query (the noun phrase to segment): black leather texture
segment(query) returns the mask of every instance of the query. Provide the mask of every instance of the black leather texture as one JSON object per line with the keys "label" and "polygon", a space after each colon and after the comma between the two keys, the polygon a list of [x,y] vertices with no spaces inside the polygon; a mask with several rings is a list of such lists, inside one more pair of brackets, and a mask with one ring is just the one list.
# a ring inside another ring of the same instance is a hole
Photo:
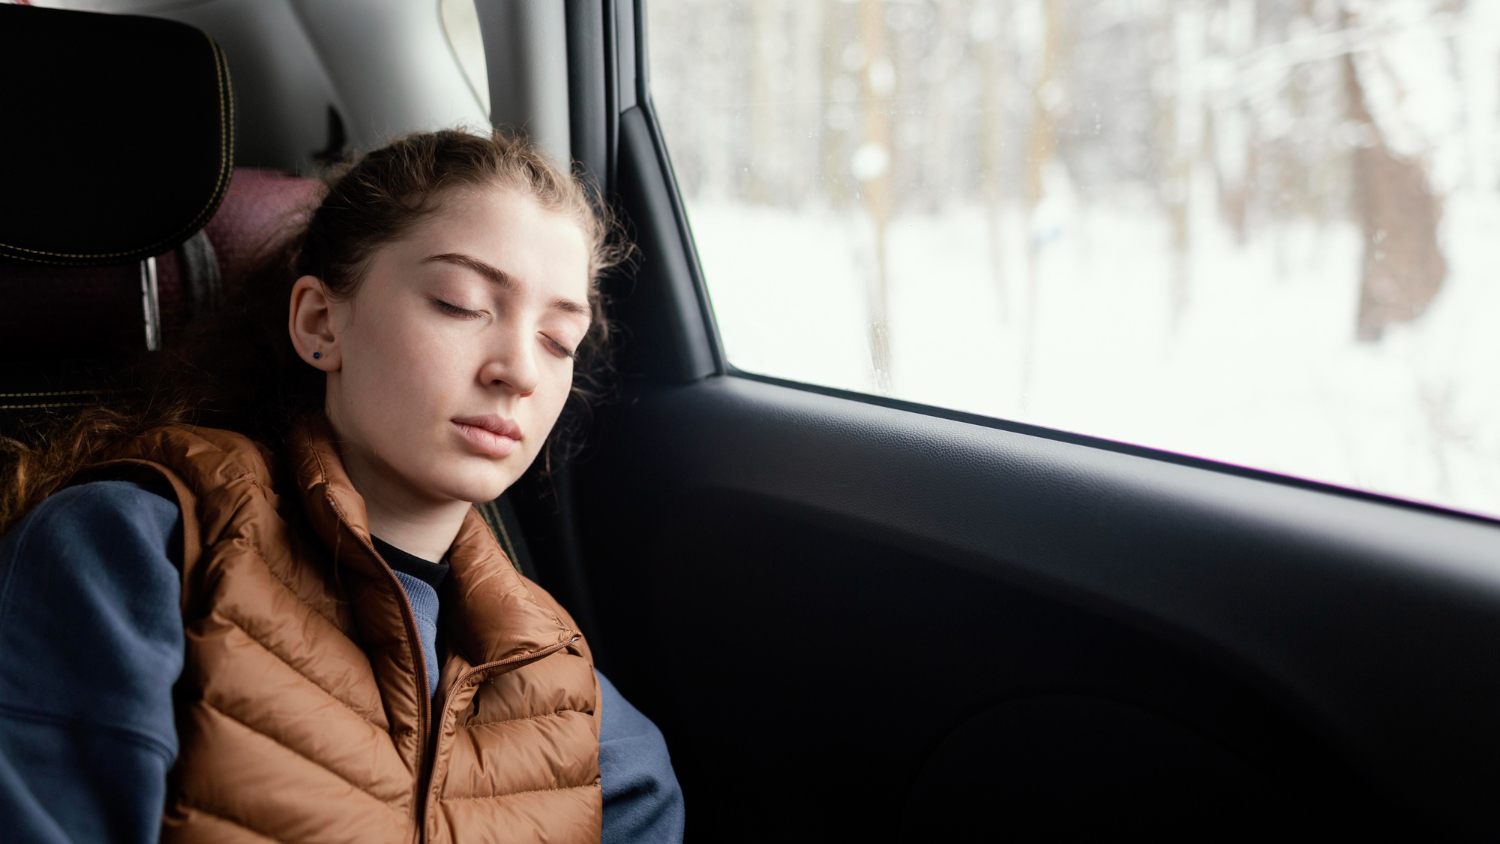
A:
{"label": "black leather texture", "polygon": [[213,40],[192,27],[162,19],[0,5],[0,121],[0,180],[5,196],[0,205],[0,257],[25,263],[71,266],[122,264],[168,251],[187,239],[211,217],[228,186],[232,168],[234,120],[228,66]]}
{"label": "black leather texture", "polygon": [[[956,421],[729,375],[638,396],[617,410],[580,486],[592,587],[602,595],[600,638],[630,689],[669,735],[700,834],[722,840],[891,840],[903,815],[904,840],[981,840],[1033,824],[1136,841],[1179,827],[1187,815],[1112,816],[1122,786],[1162,811],[1210,813],[1201,840],[1241,840],[1251,816],[1270,840],[1315,830],[1334,835],[1416,834],[1407,840],[1482,840],[1500,828],[1500,707],[1500,529],[1486,520],[1161,459]],[[1057,744],[1009,703],[1055,694],[1078,703],[1047,724],[1048,736],[1086,735],[1106,719],[1111,743]],[[1222,794],[1216,808],[1173,800],[1185,775]],[[988,797],[955,817],[954,784]],[[1046,758],[1048,741],[1062,754],[1046,770],[1026,761]],[[973,830],[976,838],[937,835],[940,828]],[[774,802],[757,791],[776,781]]]}

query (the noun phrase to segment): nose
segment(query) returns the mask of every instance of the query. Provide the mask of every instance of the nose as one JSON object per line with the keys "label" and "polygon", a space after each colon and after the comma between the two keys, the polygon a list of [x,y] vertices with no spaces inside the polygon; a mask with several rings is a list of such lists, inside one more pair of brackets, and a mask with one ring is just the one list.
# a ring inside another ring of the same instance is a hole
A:
{"label": "nose", "polygon": [[482,383],[487,386],[503,386],[523,397],[532,394],[537,388],[539,379],[536,344],[527,342],[528,331],[517,329],[503,331],[479,372]]}

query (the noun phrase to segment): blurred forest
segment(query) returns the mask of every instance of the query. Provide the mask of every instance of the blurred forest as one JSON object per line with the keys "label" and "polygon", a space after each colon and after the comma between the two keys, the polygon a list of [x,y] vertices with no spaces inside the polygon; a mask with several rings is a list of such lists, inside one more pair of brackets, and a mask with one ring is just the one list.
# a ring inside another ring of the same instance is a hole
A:
{"label": "blurred forest", "polygon": [[[1191,204],[1208,197],[1242,243],[1288,217],[1357,221],[1365,241],[1356,336],[1376,341],[1388,325],[1419,316],[1443,284],[1447,266],[1437,238],[1445,191],[1460,181],[1494,187],[1500,52],[1492,28],[1480,38],[1449,38],[1495,9],[1476,0],[649,0],[657,101],[715,107],[664,109],[661,116],[684,194],[795,208],[812,203],[863,207],[877,231],[872,340],[877,369],[889,369],[884,338],[884,233],[895,214],[974,200],[993,210],[1017,202],[1032,218],[1031,244],[1047,236],[1034,213],[1060,181],[1086,204],[1124,191],[1148,194],[1172,227],[1174,247],[1185,256],[1192,247]],[[1193,296],[1185,261],[1174,277],[1174,308],[1185,309]],[[994,285],[1035,284],[1036,278],[1006,278],[996,255]]]}
{"label": "blurred forest", "polygon": [[750,371],[1086,433],[1500,515],[1500,330],[1500,0],[647,0],[652,96],[685,201],[730,362]]}

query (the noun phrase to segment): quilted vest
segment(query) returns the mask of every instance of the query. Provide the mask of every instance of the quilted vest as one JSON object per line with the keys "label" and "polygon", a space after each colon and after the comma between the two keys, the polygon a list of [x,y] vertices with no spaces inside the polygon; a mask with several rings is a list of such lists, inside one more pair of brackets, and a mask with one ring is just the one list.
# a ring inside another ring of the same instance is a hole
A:
{"label": "quilted vest", "polygon": [[571,619],[549,595],[515,570],[476,511],[470,511],[451,550],[449,580],[443,585],[440,642],[446,651],[436,702],[430,700],[414,617],[398,581],[371,545],[363,501],[343,470],[326,420],[319,416],[293,430],[282,470],[268,451],[241,435],[216,429],[161,428],[142,437],[103,470],[118,476],[154,471],[173,485],[183,512],[182,610],[186,635],[185,667],[175,702],[180,751],[169,784],[161,841],[166,842],[598,842],[603,818],[598,761],[598,689],[588,648]]}

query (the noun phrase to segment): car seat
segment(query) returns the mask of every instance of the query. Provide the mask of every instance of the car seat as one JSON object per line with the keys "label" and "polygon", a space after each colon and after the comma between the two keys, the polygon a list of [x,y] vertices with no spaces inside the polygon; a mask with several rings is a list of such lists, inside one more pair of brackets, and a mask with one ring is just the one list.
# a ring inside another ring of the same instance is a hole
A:
{"label": "car seat", "polygon": [[[7,127],[0,135],[0,384],[0,435],[25,441],[78,410],[106,399],[119,389],[123,364],[166,346],[185,325],[216,310],[226,287],[244,282],[260,256],[290,234],[321,197],[321,181],[275,170],[233,168],[234,110],[227,59],[208,36],[185,24],[156,18],[0,5],[0,117]],[[530,556],[509,501],[502,499],[478,507],[520,571],[534,577]]]}
{"label": "car seat", "polygon": [[128,350],[160,347],[163,335],[211,297],[214,283],[198,232],[221,202],[232,174],[233,104],[225,58],[210,39],[188,26],[154,19],[0,5],[0,118],[6,122],[0,141],[0,277],[0,434],[22,433],[28,422],[95,401]]}

